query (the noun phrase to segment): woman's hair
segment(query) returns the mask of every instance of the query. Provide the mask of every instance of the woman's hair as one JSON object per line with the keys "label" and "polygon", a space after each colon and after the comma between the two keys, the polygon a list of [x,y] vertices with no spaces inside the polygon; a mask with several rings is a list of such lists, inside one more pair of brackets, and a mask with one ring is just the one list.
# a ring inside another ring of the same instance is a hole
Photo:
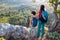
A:
{"label": "woman's hair", "polygon": [[36,15],[36,12],[34,11],[30,12],[34,15]]}
{"label": "woman's hair", "polygon": [[41,11],[45,11],[45,8],[44,10],[45,6],[43,5],[41,5],[40,9]]}

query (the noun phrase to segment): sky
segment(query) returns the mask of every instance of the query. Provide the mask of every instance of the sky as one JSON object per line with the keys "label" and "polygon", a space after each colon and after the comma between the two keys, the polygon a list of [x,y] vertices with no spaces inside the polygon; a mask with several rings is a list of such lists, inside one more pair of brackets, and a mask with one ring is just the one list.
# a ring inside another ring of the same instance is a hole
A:
{"label": "sky", "polygon": [[[24,3],[28,2],[26,3],[34,2],[31,0],[19,0],[21,2],[26,2]],[[46,2],[48,0],[34,0],[38,3]],[[16,0],[14,0],[16,1],[18,0]]]}
{"label": "sky", "polygon": [[[33,3],[33,1],[31,0],[11,0],[14,2],[26,3]],[[46,0],[35,0],[36,2],[34,3],[40,3],[48,1]]]}
{"label": "sky", "polygon": [[32,4],[39,4],[44,3],[45,4],[47,0],[35,0],[36,2],[31,1],[33,0],[1,0],[3,1],[0,0],[0,2],[4,1],[2,2],[7,4],[14,5],[21,5],[30,4],[34,3]]}
{"label": "sky", "polygon": [[[18,0],[19,1],[21,2],[19,3],[26,4],[30,4],[34,3],[34,4],[46,3],[48,1],[46,0],[35,0],[36,2],[35,3],[31,0]],[[14,0],[14,1],[18,1],[16,0]]]}

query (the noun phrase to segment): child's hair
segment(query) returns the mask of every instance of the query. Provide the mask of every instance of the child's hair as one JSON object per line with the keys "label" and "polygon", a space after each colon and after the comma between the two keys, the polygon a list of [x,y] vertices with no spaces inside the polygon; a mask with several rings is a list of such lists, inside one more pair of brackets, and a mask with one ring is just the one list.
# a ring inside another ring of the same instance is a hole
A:
{"label": "child's hair", "polygon": [[36,15],[36,12],[34,11],[30,12],[34,15]]}

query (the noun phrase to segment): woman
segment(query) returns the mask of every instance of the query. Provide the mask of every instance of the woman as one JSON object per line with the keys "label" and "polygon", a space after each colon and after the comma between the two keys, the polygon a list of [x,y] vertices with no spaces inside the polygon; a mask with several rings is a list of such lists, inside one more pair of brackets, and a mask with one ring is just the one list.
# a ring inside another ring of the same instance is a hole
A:
{"label": "woman", "polygon": [[39,15],[38,26],[37,33],[37,37],[39,37],[41,33],[40,33],[42,30],[42,38],[44,35],[44,24],[47,22],[48,14],[45,10],[45,6],[43,5],[42,4],[38,14]]}

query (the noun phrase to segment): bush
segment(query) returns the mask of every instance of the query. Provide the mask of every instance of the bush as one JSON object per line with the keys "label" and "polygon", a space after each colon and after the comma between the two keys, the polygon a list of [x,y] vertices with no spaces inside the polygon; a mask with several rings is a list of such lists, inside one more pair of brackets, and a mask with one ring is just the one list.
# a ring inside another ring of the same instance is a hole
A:
{"label": "bush", "polygon": [[52,32],[48,34],[47,37],[48,39],[53,40],[60,40],[60,34],[56,32]]}
{"label": "bush", "polygon": [[3,17],[1,18],[0,19],[0,23],[9,23],[9,17]]}

